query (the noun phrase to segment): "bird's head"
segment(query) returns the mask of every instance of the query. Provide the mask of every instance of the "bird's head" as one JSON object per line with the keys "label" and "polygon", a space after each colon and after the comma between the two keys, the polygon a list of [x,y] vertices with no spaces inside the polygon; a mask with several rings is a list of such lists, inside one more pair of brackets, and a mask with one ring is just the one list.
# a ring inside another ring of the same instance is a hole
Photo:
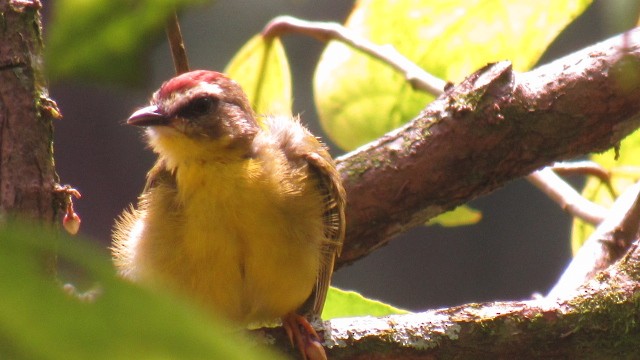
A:
{"label": "bird's head", "polygon": [[214,71],[196,70],[179,75],[165,82],[153,96],[150,105],[134,112],[127,120],[127,124],[146,127],[150,145],[156,152],[169,157],[181,157],[194,158],[220,155],[230,151],[235,153],[249,150],[251,142],[259,129],[255,116],[246,95],[238,84],[223,74]]}

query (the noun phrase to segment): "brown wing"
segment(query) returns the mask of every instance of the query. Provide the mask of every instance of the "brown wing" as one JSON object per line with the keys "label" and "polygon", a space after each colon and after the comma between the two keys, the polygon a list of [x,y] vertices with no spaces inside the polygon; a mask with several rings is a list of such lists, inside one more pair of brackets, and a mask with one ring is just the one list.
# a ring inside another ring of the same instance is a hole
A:
{"label": "brown wing", "polygon": [[299,123],[299,118],[281,117],[269,117],[264,118],[264,126],[269,129],[270,139],[279,145],[280,149],[296,169],[301,165],[301,160],[305,162],[309,169],[309,176],[316,180],[316,185],[324,198],[323,220],[324,224],[324,240],[322,245],[320,270],[312,294],[297,311],[302,314],[309,313],[320,315],[323,308],[330,282],[336,257],[340,254],[345,233],[345,192],[341,182],[341,178],[331,157],[324,145],[303,126]]}
{"label": "brown wing", "polygon": [[317,177],[317,184],[324,197],[324,206],[323,215],[325,240],[322,245],[321,266],[311,298],[312,302],[312,313],[319,316],[322,311],[331,279],[336,257],[340,255],[345,234],[345,214],[346,194],[341,182],[340,176],[330,155],[319,143],[316,151],[305,154],[304,158],[308,163],[311,171],[311,175]]}
{"label": "brown wing", "polygon": [[154,165],[151,170],[147,174],[147,178],[143,193],[147,193],[151,189],[161,184],[164,184],[176,187],[175,175],[170,171],[166,167],[165,162],[161,157]]}

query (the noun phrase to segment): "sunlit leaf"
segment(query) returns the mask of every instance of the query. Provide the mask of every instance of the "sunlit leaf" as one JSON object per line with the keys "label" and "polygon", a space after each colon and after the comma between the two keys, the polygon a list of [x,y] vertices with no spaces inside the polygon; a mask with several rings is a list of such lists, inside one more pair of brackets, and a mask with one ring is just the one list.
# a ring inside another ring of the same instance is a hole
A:
{"label": "sunlit leaf", "polygon": [[441,214],[427,222],[427,225],[433,225],[437,224],[446,227],[452,227],[468,225],[472,225],[478,223],[482,218],[482,212],[465,205],[462,205],[451,211]]}
{"label": "sunlit leaf", "polygon": [[47,24],[45,54],[45,63],[49,78],[53,81],[72,78],[122,84],[137,84],[143,80],[145,73],[144,69],[145,53],[165,37],[164,26],[175,7],[182,8],[189,5],[211,2],[207,0],[141,0],[137,1],[123,0],[57,0],[51,2],[51,21]]}
{"label": "sunlit leaf", "polygon": [[[268,352],[242,340],[238,329],[221,325],[174,296],[144,290],[118,278],[106,254],[100,253],[83,242],[58,234],[41,230],[37,226],[21,227],[4,223],[0,229],[0,336],[0,358],[5,359],[259,359],[275,358]],[[50,258],[55,250],[61,268],[73,269],[65,273],[81,274],[97,293],[94,302],[82,302],[62,291],[61,284],[54,281],[51,273],[46,272],[45,259]]]}
{"label": "sunlit leaf", "polygon": [[395,314],[405,314],[409,312],[381,302],[376,300],[368,299],[356,292],[342,290],[331,286],[328,293],[322,317],[323,320],[342,317],[369,316],[374,316],[378,317]]}
{"label": "sunlit leaf", "polygon": [[285,51],[279,39],[266,39],[260,35],[256,35],[243,46],[226,67],[225,72],[242,86],[257,114],[290,116],[292,113],[291,98],[292,100],[290,71]]}
{"label": "sunlit leaf", "polygon": [[[591,156],[591,159],[610,171],[611,179],[611,185],[615,193],[611,194],[610,190],[603,182],[596,178],[588,178],[582,193],[584,197],[608,208],[612,205],[616,197],[623,193],[627,188],[640,180],[640,131],[636,131],[623,140],[618,152],[619,156],[616,161],[615,148],[601,154],[595,154]],[[577,218],[573,220],[572,239],[572,251],[575,254],[593,231],[594,227]]]}
{"label": "sunlit leaf", "polygon": [[[511,61],[515,70],[526,70],[533,66],[547,47],[563,28],[589,5],[591,0],[544,0],[540,1],[518,0],[468,0],[446,1],[410,0],[387,1],[383,0],[362,0],[357,3],[346,24],[353,31],[378,44],[391,44],[401,53],[431,73],[448,81],[457,82],[487,63],[506,59]],[[345,149],[352,149],[375,138],[415,117],[433,97],[413,90],[401,75],[383,63],[337,42],[331,42],[323,54],[314,79],[315,100],[323,127],[333,141]]]}

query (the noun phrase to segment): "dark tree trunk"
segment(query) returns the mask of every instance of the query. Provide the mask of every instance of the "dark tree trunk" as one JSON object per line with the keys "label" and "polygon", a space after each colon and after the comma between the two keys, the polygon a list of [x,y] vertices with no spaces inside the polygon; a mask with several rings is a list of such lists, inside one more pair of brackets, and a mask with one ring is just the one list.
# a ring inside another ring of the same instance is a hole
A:
{"label": "dark tree trunk", "polygon": [[49,223],[56,218],[61,203],[54,190],[57,178],[54,167],[53,154],[53,119],[59,116],[55,103],[49,99],[41,71],[42,53],[42,35],[40,19],[41,3],[37,0],[0,0],[0,104],[0,221],[12,217],[43,221]]}

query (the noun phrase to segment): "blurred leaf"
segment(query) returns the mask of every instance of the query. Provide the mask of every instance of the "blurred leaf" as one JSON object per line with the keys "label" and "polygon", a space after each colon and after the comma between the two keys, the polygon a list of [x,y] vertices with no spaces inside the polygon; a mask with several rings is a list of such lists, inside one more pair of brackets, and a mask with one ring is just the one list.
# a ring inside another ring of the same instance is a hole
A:
{"label": "blurred leaf", "polygon": [[190,5],[206,3],[211,1],[203,0],[141,0],[137,1],[125,0],[57,0],[50,3],[52,16],[46,30],[45,63],[49,78],[53,81],[72,78],[130,85],[140,83],[144,75],[145,53],[160,40],[164,38],[164,28],[166,20],[176,7],[180,9]]}
{"label": "blurred leaf", "polygon": [[342,290],[334,287],[330,287],[321,319],[326,320],[342,317],[369,316],[379,317],[394,314],[406,314],[410,312],[394,307],[376,300],[368,299],[356,292]]}
{"label": "blurred leaf", "polygon": [[264,115],[275,115],[292,116],[292,105],[291,78],[289,66],[284,48],[278,38],[266,39],[259,34],[248,41],[238,52],[226,67],[225,72],[242,86],[257,114]]}
{"label": "blurred leaf", "polygon": [[451,211],[449,211],[429,220],[426,225],[440,225],[446,227],[452,227],[468,225],[472,225],[478,223],[482,218],[482,212],[478,210],[472,208],[466,205],[463,205],[458,207]]}
{"label": "blurred leaf", "polygon": [[[29,227],[3,224],[0,230],[0,310],[0,359],[203,359],[265,359],[273,357],[240,338],[239,331],[214,323],[206,316],[169,295],[146,291],[116,277],[109,259],[86,244],[62,235],[43,231],[34,226]],[[43,261],[56,248],[59,263],[70,265],[90,278],[101,291],[94,302],[83,302],[64,293],[60,285],[44,270]]]}
{"label": "blurred leaf", "polygon": [[[512,61],[515,70],[522,71],[532,67],[557,34],[590,4],[591,0],[544,0],[540,1],[518,0],[461,0],[453,1],[407,0],[392,1],[376,0],[362,0],[357,3],[346,24],[348,28],[377,44],[391,44],[401,53],[434,75],[449,81],[457,82],[487,63],[507,59]],[[403,77],[388,66],[338,42],[331,42],[324,51],[316,71],[314,81],[315,99],[322,125],[332,140],[345,149],[349,150],[374,139],[414,118],[434,97],[413,90]]]}
{"label": "blurred leaf", "polygon": [[[624,139],[620,145],[619,154],[619,158],[615,160],[615,150],[613,149],[603,153],[591,155],[591,159],[610,171],[611,177],[611,184],[615,194],[611,194],[607,186],[598,179],[594,177],[588,178],[581,194],[586,198],[608,208],[614,203],[616,197],[621,194],[630,186],[640,180],[640,131],[636,130],[635,132]],[[574,218],[572,232],[572,238],[571,243],[574,256],[586,240],[594,230],[593,226],[577,218]]]}

